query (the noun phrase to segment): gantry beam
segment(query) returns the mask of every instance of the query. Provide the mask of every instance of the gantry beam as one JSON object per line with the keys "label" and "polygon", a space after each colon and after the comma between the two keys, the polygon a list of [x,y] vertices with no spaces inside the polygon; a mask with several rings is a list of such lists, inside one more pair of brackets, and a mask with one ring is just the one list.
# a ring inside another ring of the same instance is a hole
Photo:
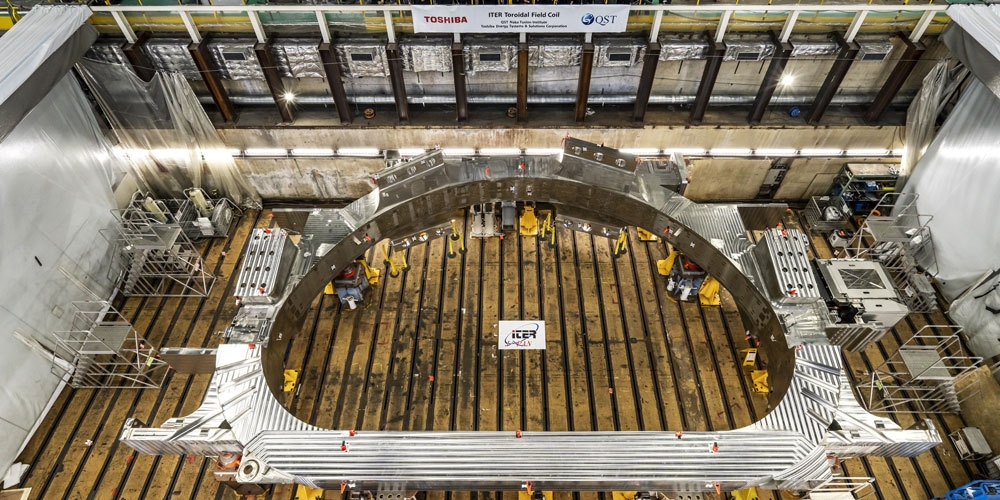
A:
{"label": "gantry beam", "polygon": [[871,125],[876,123],[889,106],[919,61],[926,48],[922,43],[910,41],[912,40],[901,32],[896,35],[902,40],[906,47],[902,56],[898,61],[870,107],[865,114],[864,119],[865,123]]}
{"label": "gantry beam", "polygon": [[775,52],[763,79],[748,117],[749,124],[759,124],[781,79],[786,65],[792,51],[792,45],[786,42],[782,42],[773,31],[770,35],[775,46]]}
{"label": "gantry beam", "polygon": [[[527,42],[523,41],[518,44],[517,61],[517,90],[516,113],[516,121],[521,124],[527,120],[528,71],[528,62],[529,50]],[[522,40],[524,40],[523,33]]]}
{"label": "gantry beam", "polygon": [[389,42],[386,47],[386,56],[388,60],[390,77],[391,84],[399,121],[404,124],[409,121],[409,114],[407,98],[401,58],[398,44],[394,42]]}
{"label": "gantry beam", "polygon": [[341,124],[350,124],[352,121],[352,116],[342,78],[340,63],[337,55],[330,42],[323,42],[318,47],[318,51],[320,56],[335,105]]}
{"label": "gantry beam", "polygon": [[150,31],[144,31],[137,34],[136,40],[122,45],[122,51],[136,75],[140,77],[143,81],[150,81],[156,73],[151,61],[144,50],[144,46],[151,36]]}
{"label": "gantry beam", "polygon": [[457,42],[452,44],[451,50],[456,103],[456,117],[457,121],[462,122],[468,120],[468,107],[467,90],[464,57],[464,43]]}
{"label": "gantry beam", "polygon": [[839,48],[837,57],[819,91],[807,118],[807,123],[814,125],[818,124],[851,66],[860,49],[857,43],[847,40],[837,32],[832,35]]}
{"label": "gantry beam", "polygon": [[583,46],[580,71],[579,75],[575,109],[575,121],[582,122],[585,120],[590,88],[593,63],[594,53],[594,47],[593,43],[587,42]]}
{"label": "gantry beam", "polygon": [[704,117],[721,65],[725,51],[724,45],[716,42],[713,38],[709,37],[708,41],[709,45],[708,54],[702,78],[698,88],[693,106],[691,111],[690,120],[692,124],[700,124]]}
{"label": "gantry beam", "polygon": [[227,92],[222,83],[218,66],[208,51],[206,38],[202,38],[197,42],[192,42],[188,47],[189,52],[204,81],[215,104],[219,110],[225,122],[234,123],[237,115]]}
{"label": "gantry beam", "polygon": [[260,42],[254,45],[254,53],[260,65],[267,85],[281,117],[284,123],[289,123],[293,121],[294,117],[292,109],[292,99],[283,82],[272,53],[270,43],[266,42]]}
{"label": "gantry beam", "polygon": [[661,51],[661,47],[659,43],[651,40],[648,44],[643,61],[643,66],[635,101],[633,115],[633,120],[639,122],[643,122],[651,92],[659,57]]}

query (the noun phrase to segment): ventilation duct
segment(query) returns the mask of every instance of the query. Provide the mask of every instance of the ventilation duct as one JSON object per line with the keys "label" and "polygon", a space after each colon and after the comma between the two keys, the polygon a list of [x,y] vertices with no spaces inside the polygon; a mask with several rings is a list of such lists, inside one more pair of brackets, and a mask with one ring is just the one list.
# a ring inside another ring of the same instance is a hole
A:
{"label": "ventilation duct", "polygon": [[858,41],[858,45],[860,46],[860,50],[856,59],[857,61],[868,62],[880,62],[886,59],[893,48],[891,41]]}
{"label": "ventilation duct", "polygon": [[253,51],[254,42],[249,40],[213,40],[208,43],[208,48],[220,71],[220,75],[223,79],[232,80],[263,80],[264,76],[259,63]]}
{"label": "ventilation duct", "polygon": [[317,48],[320,41],[305,39],[283,39],[272,44],[272,51],[281,76],[292,78],[325,78],[326,76]]}
{"label": "ventilation duct", "polygon": [[774,55],[775,48],[770,40],[736,39],[734,40],[726,40],[725,45],[725,54],[723,59],[726,61],[761,61]]}
{"label": "ventilation duct", "polygon": [[640,63],[645,52],[645,44],[642,39],[632,38],[606,38],[595,42],[595,65],[598,67],[631,67]]}
{"label": "ventilation duct", "polygon": [[663,36],[659,37],[659,42],[661,46],[659,61],[686,60],[691,60],[704,59],[708,56],[709,44],[701,35],[681,37],[673,36]]}
{"label": "ventilation duct", "polygon": [[444,40],[428,39],[403,41],[400,46],[403,71],[418,72],[451,72],[453,64],[451,52],[451,44]]}
{"label": "ventilation duct", "polygon": [[384,77],[388,75],[388,63],[386,57],[385,45],[382,41],[374,40],[345,40],[336,46],[337,53],[345,71],[345,76],[354,77]]}
{"label": "ventilation duct", "polygon": [[188,51],[189,40],[162,38],[155,38],[148,41],[145,45],[146,51],[154,67],[158,71],[176,72],[182,74],[189,80],[200,80],[201,76]]}
{"label": "ventilation duct", "polygon": [[471,72],[490,71],[509,72],[516,67],[517,48],[515,44],[500,40],[477,40],[473,42],[467,43],[465,48],[466,70]]}
{"label": "ventilation duct", "polygon": [[546,39],[542,44],[529,46],[529,66],[541,68],[570,67],[576,67],[581,64],[581,60],[583,47],[579,41],[574,39]]}

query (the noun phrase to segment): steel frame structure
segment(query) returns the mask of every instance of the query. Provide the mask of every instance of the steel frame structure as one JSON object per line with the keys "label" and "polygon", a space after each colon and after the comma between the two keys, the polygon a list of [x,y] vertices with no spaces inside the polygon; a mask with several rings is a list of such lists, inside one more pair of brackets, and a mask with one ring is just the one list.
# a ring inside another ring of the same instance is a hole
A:
{"label": "steel frame structure", "polygon": [[[274,321],[267,346],[234,342],[218,347],[214,377],[200,410],[151,429],[130,421],[121,434],[122,442],[146,454],[239,452],[244,456],[235,480],[242,483],[294,483],[325,489],[404,490],[589,490],[728,491],[754,486],[770,489],[813,490],[834,480],[830,456],[883,455],[914,456],[940,443],[941,437],[928,421],[922,429],[904,430],[890,420],[868,414],[856,401],[843,367],[839,348],[822,341],[793,347],[786,338],[784,324],[762,289],[747,230],[771,227],[786,213],[785,205],[751,206],[696,204],[667,189],[637,167],[634,155],[567,138],[560,158],[446,159],[436,150],[395,166],[376,178],[377,189],[342,210],[350,229],[298,282],[289,284],[273,311]],[[612,227],[636,225],[650,230],[695,259],[733,294],[750,329],[762,340],[757,354],[767,362],[771,378],[770,414],[742,429],[714,432],[649,432],[404,432],[325,430],[297,419],[280,404],[284,353],[292,336],[299,331],[312,300],[340,269],[383,239],[398,239],[448,222],[456,209],[507,200],[552,204],[561,215]],[[783,305],[783,313],[800,306]]]}

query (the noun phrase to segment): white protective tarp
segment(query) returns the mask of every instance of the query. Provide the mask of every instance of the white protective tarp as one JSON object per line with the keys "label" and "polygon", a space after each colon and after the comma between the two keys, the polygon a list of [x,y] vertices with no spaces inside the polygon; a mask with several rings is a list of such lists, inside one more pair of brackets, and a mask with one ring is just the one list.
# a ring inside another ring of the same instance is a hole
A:
{"label": "white protective tarp", "polygon": [[64,76],[0,144],[0,170],[3,174],[0,191],[3,236],[0,240],[0,274],[6,283],[0,287],[0,408],[0,474],[9,467],[60,381],[51,371],[52,361],[29,347],[18,338],[29,338],[52,349],[52,332],[67,329],[71,317],[69,305],[72,301],[106,299],[112,290],[111,247],[98,231],[114,227],[112,184],[124,171],[119,159],[113,155],[75,78]]}
{"label": "white protective tarp", "polygon": [[981,82],[1000,98],[1000,44],[1000,8],[996,5],[951,5],[947,12],[952,20],[942,37],[952,56],[963,62]]}
{"label": "white protective tarp", "polygon": [[85,23],[91,15],[90,9],[84,5],[68,6],[39,6],[32,8],[30,12],[0,39],[0,141],[4,138],[31,109],[52,87],[87,49],[97,37],[97,31]]}
{"label": "white protective tarp", "polygon": [[158,72],[150,82],[144,82],[126,66],[84,59],[77,67],[99,103],[129,158],[130,169],[145,190],[159,197],[183,198],[183,190],[193,187],[215,190],[242,206],[257,206],[260,198],[237,168],[231,151],[226,148],[186,79],[180,73]]}
{"label": "white protective tarp", "polygon": [[1000,100],[978,80],[972,80],[938,133],[914,169],[904,191],[918,194],[917,206],[920,212],[934,217],[929,224],[932,234],[938,269],[935,277],[947,298],[952,299],[961,293],[986,271],[1000,267],[1000,204],[996,201],[1000,190],[1000,163],[997,138],[1000,134]]}

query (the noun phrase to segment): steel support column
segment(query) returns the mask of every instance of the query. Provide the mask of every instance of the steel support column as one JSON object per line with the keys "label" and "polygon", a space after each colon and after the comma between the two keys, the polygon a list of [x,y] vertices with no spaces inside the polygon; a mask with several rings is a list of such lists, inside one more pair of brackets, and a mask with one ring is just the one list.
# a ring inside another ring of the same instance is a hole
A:
{"label": "steel support column", "polygon": [[283,82],[272,53],[270,43],[267,42],[255,43],[254,52],[256,57],[261,67],[266,82],[283,122],[288,123],[292,122],[294,118],[292,110],[292,102],[286,94],[288,93]]}
{"label": "steel support column", "polygon": [[832,66],[817,95],[807,118],[807,123],[815,126],[819,122],[840,86],[860,49],[859,45],[852,41],[848,42],[838,33],[834,33],[834,41],[839,45],[839,51],[836,59]]}
{"label": "steel support column", "polygon": [[342,79],[341,68],[336,51],[332,48],[332,43],[325,42],[318,45],[318,52],[322,61],[324,69],[334,102],[341,124],[350,124],[352,121],[352,116],[346,94]]}
{"label": "steel support column", "polygon": [[926,48],[921,42],[914,43],[904,33],[900,32],[896,34],[904,43],[906,48],[902,56],[898,61],[870,107],[865,114],[864,119],[865,123],[871,125],[876,123],[888,107],[915,67]]}
{"label": "steel support column", "polygon": [[580,71],[579,75],[575,109],[575,121],[582,123],[585,119],[591,81],[594,53],[594,45],[591,43],[584,43],[583,48]]}
{"label": "steel support column", "polygon": [[772,43],[775,45],[776,49],[757,94],[748,118],[749,124],[759,124],[780,81],[787,63],[792,51],[792,44],[785,42],[783,43],[774,32],[771,32]]}
{"label": "steel support column", "polygon": [[462,122],[468,120],[468,107],[466,77],[464,58],[464,44],[460,43],[453,43],[451,48],[456,104],[456,115],[457,121]]}
{"label": "steel support column", "polygon": [[386,55],[389,65],[390,79],[398,116],[400,122],[404,123],[409,121],[409,116],[408,105],[400,53],[399,48],[397,43],[388,43],[386,47]]}
{"label": "steel support column", "polygon": [[144,50],[144,46],[152,34],[148,31],[144,31],[139,33],[135,42],[126,42],[121,48],[125,57],[128,61],[136,75],[146,82],[150,81],[155,74],[155,70],[150,60]]}
{"label": "steel support column", "polygon": [[716,43],[714,38],[708,37],[709,49],[702,78],[696,94],[696,98],[691,111],[690,122],[696,125],[701,123],[704,117],[721,65],[725,52],[725,48]]}
{"label": "steel support column", "polygon": [[649,42],[643,60],[643,66],[635,101],[633,116],[633,120],[639,122],[644,121],[644,116],[647,108],[652,86],[654,79],[659,57],[661,51],[661,47],[659,43],[655,42]]}
{"label": "steel support column", "polygon": [[207,37],[198,42],[192,42],[188,47],[189,52],[204,81],[211,95],[225,122],[234,122],[236,118],[236,112],[221,81],[219,68],[207,50]]}
{"label": "steel support column", "polygon": [[516,116],[517,122],[525,122],[527,118],[528,71],[528,58],[529,52],[527,43],[519,43],[518,47],[517,62],[517,93]]}

